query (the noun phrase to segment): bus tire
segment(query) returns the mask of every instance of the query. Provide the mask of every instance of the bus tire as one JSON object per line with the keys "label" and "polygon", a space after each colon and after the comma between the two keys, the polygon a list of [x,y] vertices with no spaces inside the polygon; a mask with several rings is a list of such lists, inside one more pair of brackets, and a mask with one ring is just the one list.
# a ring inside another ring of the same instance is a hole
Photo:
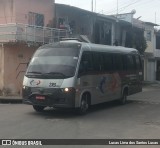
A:
{"label": "bus tire", "polygon": [[33,105],[33,109],[37,112],[43,112],[43,111],[45,107],[43,106],[41,106]]}
{"label": "bus tire", "polygon": [[127,90],[124,90],[122,96],[119,101],[120,101],[121,106],[122,105],[126,104],[127,98]]}
{"label": "bus tire", "polygon": [[77,111],[78,111],[78,114],[82,115],[86,114],[89,108],[89,95],[88,94],[84,94],[81,100],[80,106]]}

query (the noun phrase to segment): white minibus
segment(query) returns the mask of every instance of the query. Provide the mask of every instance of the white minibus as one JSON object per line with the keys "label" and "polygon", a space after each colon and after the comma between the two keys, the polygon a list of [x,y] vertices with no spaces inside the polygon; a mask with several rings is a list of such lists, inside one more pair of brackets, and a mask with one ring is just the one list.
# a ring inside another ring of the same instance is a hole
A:
{"label": "white minibus", "polygon": [[37,49],[32,58],[28,66],[23,82],[23,103],[33,105],[34,109],[39,112],[43,111],[45,107],[64,108],[75,108],[78,112],[82,114],[86,113],[90,106],[96,104],[114,100],[118,100],[122,104],[126,103],[127,96],[142,91],[142,65],[141,58],[139,53],[136,49],[114,46],[100,45],[75,41],[69,40],[71,41],[63,41],[51,44],[44,45]]}

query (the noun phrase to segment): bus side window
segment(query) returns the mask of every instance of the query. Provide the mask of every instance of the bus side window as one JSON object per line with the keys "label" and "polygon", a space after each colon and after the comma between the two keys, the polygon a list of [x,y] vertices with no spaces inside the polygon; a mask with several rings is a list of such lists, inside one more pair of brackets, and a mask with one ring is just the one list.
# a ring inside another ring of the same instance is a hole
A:
{"label": "bus side window", "polygon": [[101,70],[101,58],[100,53],[96,52],[93,52],[93,62],[94,68],[94,72],[100,72]]}
{"label": "bus side window", "polygon": [[92,54],[89,52],[85,51],[84,53],[83,51],[82,57],[80,63],[79,70],[79,74],[86,73],[84,74],[88,73],[88,72],[93,70],[93,67],[92,64],[93,66],[92,61]]}
{"label": "bus side window", "polygon": [[114,59],[114,70],[119,71],[123,71],[123,64],[122,55],[120,54],[115,54],[113,55]]}
{"label": "bus side window", "polygon": [[133,69],[132,70],[136,71],[136,67],[137,69],[136,65],[137,66],[136,64],[135,55],[132,55],[133,63]]}
{"label": "bus side window", "polygon": [[139,56],[140,67],[141,71],[143,68],[142,64],[142,60],[139,54],[138,58]]}
{"label": "bus side window", "polygon": [[126,59],[127,57],[127,62],[126,60],[127,64],[126,62],[127,68],[127,70],[135,70],[136,69],[135,66],[134,60],[132,55],[127,55]]}
{"label": "bus side window", "polygon": [[137,70],[140,70],[141,68],[141,63],[138,55],[136,55],[135,58],[136,66]]}
{"label": "bus side window", "polygon": [[100,71],[105,72],[105,63],[104,54],[106,53],[101,52],[100,55]]}
{"label": "bus side window", "polygon": [[123,70],[126,71],[127,71],[127,57],[126,56],[128,55],[122,55],[123,66]]}
{"label": "bus side window", "polygon": [[106,60],[105,62],[106,59],[104,55],[107,53],[101,52],[97,53],[99,52],[93,52],[93,57],[94,67],[94,71],[97,72],[105,72],[106,70],[105,66]]}
{"label": "bus side window", "polygon": [[106,53],[105,52],[103,56],[104,60],[104,67],[106,72],[111,71],[113,71],[113,59],[112,54]]}

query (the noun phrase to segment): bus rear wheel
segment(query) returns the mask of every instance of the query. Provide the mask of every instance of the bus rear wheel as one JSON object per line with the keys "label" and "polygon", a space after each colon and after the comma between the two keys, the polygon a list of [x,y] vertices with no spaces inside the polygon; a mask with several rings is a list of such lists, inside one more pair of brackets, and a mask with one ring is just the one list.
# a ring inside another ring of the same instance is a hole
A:
{"label": "bus rear wheel", "polygon": [[127,98],[127,92],[128,91],[124,90],[122,96],[119,101],[120,101],[121,106],[122,105],[126,104]]}
{"label": "bus rear wheel", "polygon": [[45,107],[43,106],[41,106],[33,105],[33,109],[37,112],[42,112],[43,111]]}

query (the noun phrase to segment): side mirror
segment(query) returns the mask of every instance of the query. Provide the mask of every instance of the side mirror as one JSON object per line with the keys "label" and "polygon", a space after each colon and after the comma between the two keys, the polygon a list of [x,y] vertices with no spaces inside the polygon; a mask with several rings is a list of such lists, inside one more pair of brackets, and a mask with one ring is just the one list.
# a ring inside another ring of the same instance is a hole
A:
{"label": "side mirror", "polygon": [[27,68],[29,66],[31,59],[31,57],[28,62],[26,64]]}

